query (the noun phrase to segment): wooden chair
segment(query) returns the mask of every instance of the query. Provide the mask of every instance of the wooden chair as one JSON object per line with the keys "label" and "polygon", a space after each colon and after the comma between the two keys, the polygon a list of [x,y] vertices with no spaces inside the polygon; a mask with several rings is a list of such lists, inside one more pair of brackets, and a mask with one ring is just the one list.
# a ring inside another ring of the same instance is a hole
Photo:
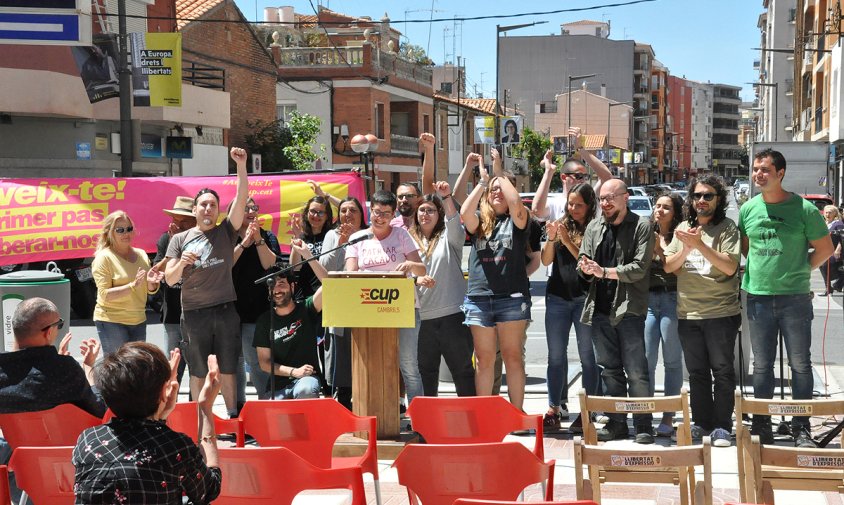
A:
{"label": "wooden chair", "polygon": [[413,429],[422,435],[427,443],[442,444],[490,443],[502,441],[506,435],[517,430],[535,430],[536,434],[533,452],[540,460],[544,459],[542,416],[525,414],[502,397],[495,396],[458,397],[452,398],[419,396],[410,403],[407,414],[412,419]]}
{"label": "wooden chair", "polygon": [[10,460],[9,467],[15,474],[17,486],[37,505],[72,505],[75,500],[74,486],[75,478],[75,468],[72,462],[72,446],[60,447],[16,447]]}
{"label": "wooden chair", "polygon": [[221,493],[214,503],[220,505],[240,505],[246,503],[256,505],[273,505],[278,504],[289,505],[301,491],[321,489],[350,489],[352,493],[352,505],[366,505],[362,475],[360,467],[356,467],[328,469],[316,467],[285,447],[268,447],[266,448],[233,448],[219,449],[220,466],[223,476]]}
{"label": "wooden chair", "polygon": [[407,488],[410,505],[418,505],[420,498],[423,505],[452,505],[457,498],[500,499],[515,500],[528,485],[547,481],[545,500],[553,500],[554,461],[544,462],[518,442],[499,442],[499,443],[452,445],[442,444],[412,444],[405,447],[392,465],[397,469],[399,483]]}
{"label": "wooden chair", "polygon": [[[736,437],[740,499],[744,502],[760,501],[760,497],[756,493],[761,481],[756,475],[771,482],[775,488],[790,489],[808,489],[803,487],[788,487],[799,484],[789,482],[793,480],[806,479],[808,483],[817,478],[820,483],[837,479],[840,487],[843,473],[833,471],[835,467],[828,467],[824,470],[814,470],[809,467],[789,471],[769,467],[770,463],[763,463],[757,474],[753,458],[752,437],[749,429],[740,422],[744,414],[776,416],[782,415],[819,416],[838,416],[839,420],[844,413],[844,400],[788,400],[743,398],[738,390],[735,394],[736,430]],[[831,449],[825,449],[824,454],[831,455]],[[844,434],[842,434],[841,447],[844,448]],[[766,449],[771,447],[762,445]],[[827,475],[827,479],[821,475]]]}
{"label": "wooden chair", "polygon": [[[601,504],[601,494],[600,485],[605,482],[605,475],[611,470],[622,469],[626,470],[617,481],[628,482],[665,482],[654,478],[669,469],[678,477],[674,484],[679,484],[681,503],[685,505],[712,505],[711,448],[709,437],[704,437],[702,445],[638,450],[605,445],[600,446],[587,444],[580,437],[576,437],[574,445],[574,457],[577,499],[594,500],[597,504]],[[694,466],[702,466],[704,478],[702,482],[694,482]],[[684,472],[690,471],[689,480],[693,486],[687,486]],[[584,479],[584,467],[585,465],[590,479]]]}
{"label": "wooden chair", "polygon": [[[363,472],[373,474],[377,503],[381,505],[381,500],[377,454],[377,419],[372,416],[363,417],[353,414],[331,397],[330,398],[246,401],[238,419],[242,423],[241,432],[252,435],[261,447],[281,446],[289,449],[310,463],[321,468],[340,468],[359,466]],[[334,443],[342,434],[364,432],[368,439],[365,451],[361,456],[333,456]]]}
{"label": "wooden chair", "polygon": [[45,411],[26,412],[11,414],[0,414],[0,429],[9,444],[12,448],[23,447],[74,446],[81,432],[88,428],[102,424],[102,419],[92,415],[72,404],[63,404]]}

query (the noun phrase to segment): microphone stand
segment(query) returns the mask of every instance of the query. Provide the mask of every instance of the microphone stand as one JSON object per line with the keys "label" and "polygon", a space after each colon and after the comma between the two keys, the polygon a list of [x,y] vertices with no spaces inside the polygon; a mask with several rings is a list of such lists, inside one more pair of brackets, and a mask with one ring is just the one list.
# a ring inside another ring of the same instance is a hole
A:
{"label": "microphone stand", "polygon": [[279,268],[277,264],[270,268],[276,268],[278,269],[254,281],[254,285],[259,285],[276,276],[287,272],[309,262],[317,259],[324,255],[347,247],[353,244],[372,238],[372,233],[368,233],[353,240],[349,240],[344,244],[326,251],[323,251],[309,258],[300,261],[282,268]]}
{"label": "microphone stand", "polygon": [[270,337],[270,356],[271,360],[270,383],[270,400],[275,400],[275,377],[273,353],[274,335],[274,323],[276,304],[274,299],[274,295],[271,291],[270,297],[271,305],[270,323],[269,327]]}

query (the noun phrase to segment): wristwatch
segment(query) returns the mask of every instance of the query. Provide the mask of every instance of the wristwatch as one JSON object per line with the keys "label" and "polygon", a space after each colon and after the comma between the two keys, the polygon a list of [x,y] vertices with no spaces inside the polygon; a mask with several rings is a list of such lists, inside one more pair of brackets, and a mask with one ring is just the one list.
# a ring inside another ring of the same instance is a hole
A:
{"label": "wristwatch", "polygon": [[265,244],[265,241],[262,237],[262,239],[254,243],[257,245],[260,246]]}

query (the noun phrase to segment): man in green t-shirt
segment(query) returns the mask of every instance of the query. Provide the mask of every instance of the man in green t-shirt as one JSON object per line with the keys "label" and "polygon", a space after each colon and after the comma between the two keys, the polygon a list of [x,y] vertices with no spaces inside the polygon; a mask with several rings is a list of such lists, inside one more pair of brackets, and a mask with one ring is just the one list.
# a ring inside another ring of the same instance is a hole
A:
{"label": "man in green t-shirt", "polygon": [[[275,399],[288,399],[317,398],[320,392],[319,371],[315,367],[318,363],[316,337],[321,324],[319,315],[322,309],[322,287],[318,288],[314,295],[301,302],[294,302],[293,297],[295,286],[292,270],[275,276],[270,291],[273,308],[257,317],[253,345],[256,349],[260,366],[265,372],[274,374],[274,383],[272,387]],[[291,244],[292,249],[304,259],[313,258],[311,251],[300,239],[294,239]],[[312,261],[311,266],[320,282],[327,272],[318,261]]]}
{"label": "man in green t-shirt", "polygon": [[[815,206],[798,195],[784,190],[782,184],[786,169],[786,161],[781,153],[767,148],[754,156],[751,180],[761,192],[740,208],[739,227],[742,233],[742,253],[748,258],[741,288],[747,292],[746,308],[751,344],[754,358],[753,384],[755,398],[772,398],[774,387],[774,365],[778,333],[783,335],[792,377],[792,398],[797,399],[812,399],[813,379],[810,353],[813,312],[810,274],[831,256],[833,247],[825,222]],[[809,433],[809,417],[794,417],[791,424],[796,446],[803,447],[814,446]],[[762,443],[774,443],[770,416],[753,416],[752,433],[760,436]]]}

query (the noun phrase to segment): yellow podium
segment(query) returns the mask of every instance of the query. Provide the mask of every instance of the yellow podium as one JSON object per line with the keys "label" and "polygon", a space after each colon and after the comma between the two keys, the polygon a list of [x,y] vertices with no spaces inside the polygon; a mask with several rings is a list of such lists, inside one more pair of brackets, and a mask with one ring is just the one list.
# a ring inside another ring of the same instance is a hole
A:
{"label": "yellow podium", "polygon": [[346,327],[352,329],[352,393],[354,414],[376,416],[378,420],[377,435],[378,439],[395,439],[400,435],[399,399],[398,328],[415,327],[415,298],[413,281],[401,272],[329,272],[322,282],[323,298],[323,326]]}

